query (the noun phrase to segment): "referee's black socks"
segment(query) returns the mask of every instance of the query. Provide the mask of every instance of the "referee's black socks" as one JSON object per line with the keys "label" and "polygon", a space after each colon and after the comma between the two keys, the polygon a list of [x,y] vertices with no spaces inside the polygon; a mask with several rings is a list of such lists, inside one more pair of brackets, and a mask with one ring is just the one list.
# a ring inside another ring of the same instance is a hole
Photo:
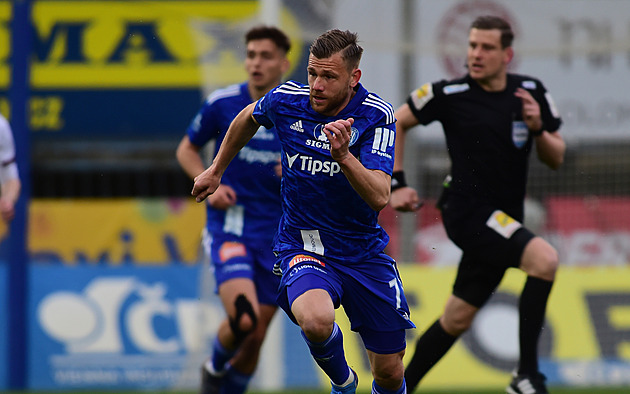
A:
{"label": "referee's black socks", "polygon": [[458,337],[448,334],[442,327],[438,319],[434,323],[416,342],[416,348],[412,358],[405,370],[405,377],[408,393],[412,393],[415,388],[428,371],[439,361],[455,342]]}
{"label": "referee's black socks", "polygon": [[538,372],[538,342],[544,322],[547,303],[553,282],[530,276],[528,276],[519,301],[519,329],[520,359],[518,371],[519,374],[534,374]]}

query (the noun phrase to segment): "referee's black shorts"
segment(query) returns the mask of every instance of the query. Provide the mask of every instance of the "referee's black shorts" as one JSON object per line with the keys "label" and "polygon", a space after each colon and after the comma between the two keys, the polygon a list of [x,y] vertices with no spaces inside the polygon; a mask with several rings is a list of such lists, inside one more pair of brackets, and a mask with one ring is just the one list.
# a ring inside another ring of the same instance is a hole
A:
{"label": "referee's black shorts", "polygon": [[450,239],[462,250],[463,254],[459,264],[457,276],[453,288],[454,295],[479,308],[483,306],[498,286],[502,279],[508,267],[519,267],[522,254],[526,245],[535,235],[518,221],[499,209],[490,205],[478,202],[473,202],[460,196],[451,195],[446,198],[442,207],[442,213],[445,229]]}

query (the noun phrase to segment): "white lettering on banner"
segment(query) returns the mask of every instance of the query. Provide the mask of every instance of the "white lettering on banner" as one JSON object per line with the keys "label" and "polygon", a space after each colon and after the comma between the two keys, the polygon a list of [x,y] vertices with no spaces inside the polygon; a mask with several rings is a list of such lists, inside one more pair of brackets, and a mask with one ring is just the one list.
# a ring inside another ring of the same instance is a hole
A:
{"label": "white lettering on banner", "polygon": [[136,303],[130,307],[128,314],[129,318],[125,320],[126,327],[132,340],[138,347],[141,351],[160,353],[168,353],[178,351],[180,347],[177,339],[172,337],[166,340],[161,340],[156,334],[152,326],[154,318],[161,317],[169,319],[173,317],[173,305],[163,299],[166,293],[166,289],[163,283],[157,283],[153,287],[139,284],[138,293],[145,302]]}
{"label": "white lettering on banner", "polygon": [[[192,351],[199,346],[197,329],[190,326],[195,324],[195,317],[201,307],[200,303],[193,304],[188,300],[167,300],[165,296],[167,289],[164,283],[146,285],[131,277],[110,277],[95,279],[87,285],[82,294],[78,294],[62,291],[49,294],[39,303],[37,317],[44,332],[54,339],[65,345],[66,352],[70,354],[86,354],[91,353],[122,354],[124,350],[123,334],[137,349],[149,353],[169,353],[183,351]],[[169,338],[163,338],[157,333],[154,325],[157,317],[172,321],[177,329],[175,334]],[[122,308],[130,299],[134,300],[128,308]],[[208,326],[208,331],[215,328]]]}

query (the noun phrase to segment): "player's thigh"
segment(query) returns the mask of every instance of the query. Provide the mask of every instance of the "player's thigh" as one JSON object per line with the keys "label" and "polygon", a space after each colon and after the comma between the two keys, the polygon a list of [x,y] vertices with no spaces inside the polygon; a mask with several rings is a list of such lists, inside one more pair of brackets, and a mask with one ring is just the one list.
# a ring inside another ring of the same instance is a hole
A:
{"label": "player's thigh", "polygon": [[[320,295],[325,299],[325,308],[322,312],[322,317],[326,319],[330,314],[334,315],[334,309],[339,306],[342,295],[342,280],[332,268],[326,259],[320,256],[316,257],[306,254],[300,250],[279,252],[277,259],[277,263],[283,273],[278,291],[277,301],[279,306],[286,312],[288,317],[295,323],[301,325],[292,310],[297,307],[296,312],[301,313],[300,318],[303,324],[305,317],[313,317],[315,314],[309,314],[308,302],[313,294]],[[301,297],[312,290],[322,290],[313,293],[304,298]],[[294,305],[297,299],[301,299],[300,304]]]}
{"label": "player's thigh", "polygon": [[243,295],[251,305],[253,310],[256,315],[260,315],[260,308],[254,282],[248,278],[241,278],[237,277],[224,281],[219,287],[218,292],[224,308],[230,318],[234,318],[237,313],[237,298]]}
{"label": "player's thigh", "polygon": [[540,237],[535,237],[526,245],[521,259],[520,268],[529,275],[551,281],[555,280],[555,274],[559,264],[558,254],[554,247]]}
{"label": "player's thigh", "polygon": [[252,280],[254,276],[255,256],[248,247],[245,241],[236,237],[228,235],[213,235],[210,247],[210,254],[212,267],[218,289],[225,282],[237,278],[244,278]]}
{"label": "player's thigh", "polygon": [[[523,253],[527,244],[536,236],[512,218],[504,219],[505,214],[490,207],[486,207],[461,225],[467,230],[459,232],[461,238],[458,242],[463,252],[453,290],[453,294],[478,308],[482,307],[496,289],[503,277],[508,267],[519,267]],[[501,228],[499,223],[512,223],[509,231]]]}
{"label": "player's thigh", "polygon": [[370,330],[379,332],[401,330],[415,327],[411,321],[409,309],[400,278],[394,260],[384,254],[380,254],[367,261],[349,266],[345,266],[341,264],[335,265],[335,269],[339,271],[343,281],[343,291],[342,304],[351,324],[351,330],[359,331],[365,328]]}
{"label": "player's thigh", "polygon": [[273,254],[270,241],[262,241],[250,248],[255,257],[254,261],[254,274],[253,279],[256,287],[258,299],[261,305],[268,305],[277,306],[276,300],[280,283],[280,277],[274,274],[273,269],[274,265],[277,260],[276,256]]}
{"label": "player's thigh", "polygon": [[442,317],[440,319],[442,326],[448,334],[455,336],[458,336],[469,328],[479,308],[452,294],[447,301]]}

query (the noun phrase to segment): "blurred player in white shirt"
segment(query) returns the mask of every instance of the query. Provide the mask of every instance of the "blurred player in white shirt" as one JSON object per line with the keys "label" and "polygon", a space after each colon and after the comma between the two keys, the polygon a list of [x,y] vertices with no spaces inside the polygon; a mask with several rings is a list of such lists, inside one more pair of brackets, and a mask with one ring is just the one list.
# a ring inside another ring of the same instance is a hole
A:
{"label": "blurred player in white shirt", "polygon": [[21,189],[21,184],[15,157],[15,150],[14,141],[10,125],[4,117],[0,115],[0,212],[3,221],[10,222],[15,215],[15,205],[19,197]]}

